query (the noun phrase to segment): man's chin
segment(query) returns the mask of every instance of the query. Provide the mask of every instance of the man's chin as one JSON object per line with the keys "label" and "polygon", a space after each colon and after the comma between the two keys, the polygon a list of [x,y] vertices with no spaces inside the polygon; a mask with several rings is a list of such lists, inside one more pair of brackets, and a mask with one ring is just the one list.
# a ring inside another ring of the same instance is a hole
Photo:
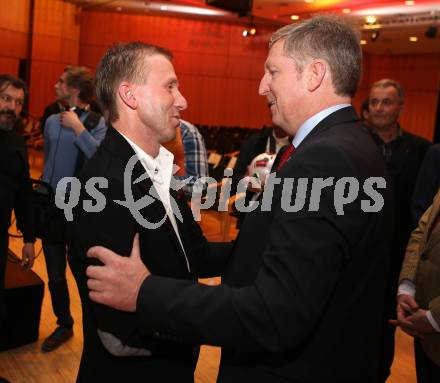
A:
{"label": "man's chin", "polygon": [[164,135],[161,139],[160,142],[161,144],[165,144],[170,142],[176,139],[176,131],[175,129],[171,132],[170,130],[169,134]]}

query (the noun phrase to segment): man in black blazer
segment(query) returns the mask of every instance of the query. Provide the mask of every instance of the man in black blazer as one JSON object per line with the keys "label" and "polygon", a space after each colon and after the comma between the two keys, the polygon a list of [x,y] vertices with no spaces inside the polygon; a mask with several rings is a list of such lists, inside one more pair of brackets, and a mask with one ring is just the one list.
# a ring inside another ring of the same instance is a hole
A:
{"label": "man in black blazer", "polygon": [[[218,382],[306,382],[371,383],[377,380],[383,305],[382,294],[389,251],[388,228],[392,226],[391,195],[387,188],[385,164],[368,132],[362,128],[350,101],[356,90],[361,71],[361,52],[358,35],[339,19],[322,16],[282,28],[273,35],[259,92],[267,98],[274,122],[294,138],[290,159],[284,152],[277,168],[277,178],[267,184],[258,208],[247,214],[219,286],[204,286],[189,280],[166,278],[152,274],[135,256],[123,259],[101,247],[90,248],[88,255],[99,259],[106,265],[88,267],[90,297],[95,301],[134,313],[144,333],[160,338],[177,337],[186,341],[223,346]],[[354,198],[341,209],[340,202],[350,195]],[[308,193],[299,192],[307,181]],[[368,186],[373,180],[375,197]],[[113,271],[115,261],[121,273]],[[293,193],[289,192],[288,184],[294,186]],[[297,190],[300,197],[294,201]]]}
{"label": "man in black blazer", "polygon": [[[130,255],[134,233],[139,233],[140,251],[139,260],[160,276],[193,281],[204,273],[197,262],[208,252],[208,245],[185,202],[174,192],[170,194],[170,183],[174,156],[160,144],[173,139],[180,122],[180,111],[186,108],[186,101],[178,90],[178,83],[171,61],[171,53],[161,48],[141,43],[131,43],[112,47],[104,56],[97,71],[97,93],[106,109],[108,120],[111,126],[97,152],[87,163],[79,179],[82,186],[79,202],[73,212],[73,220],[69,228],[69,263],[77,283],[82,303],[83,317],[84,346],[77,382],[109,382],[136,381],[192,382],[199,347],[192,342],[177,341],[172,337],[161,339],[146,336],[139,331],[135,315],[94,303],[89,300],[85,270],[89,264],[100,264],[86,257],[86,251],[91,246],[102,244],[123,255]],[[210,262],[200,262],[207,266],[215,266],[215,254],[211,252]],[[174,218],[173,210],[180,212]],[[71,196],[76,192],[72,185]],[[129,193],[134,200],[129,203]],[[135,207],[135,201],[142,204]]]}

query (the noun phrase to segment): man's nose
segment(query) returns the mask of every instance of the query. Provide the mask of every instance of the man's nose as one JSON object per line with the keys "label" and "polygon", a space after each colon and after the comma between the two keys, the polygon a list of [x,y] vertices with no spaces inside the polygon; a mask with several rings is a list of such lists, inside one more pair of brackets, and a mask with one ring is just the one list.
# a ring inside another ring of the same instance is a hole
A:
{"label": "man's nose", "polygon": [[186,109],[188,105],[187,101],[178,89],[177,92],[175,102],[176,107],[181,111]]}
{"label": "man's nose", "polygon": [[263,96],[268,94],[270,91],[269,85],[268,74],[264,74],[260,82],[259,88],[258,93]]}

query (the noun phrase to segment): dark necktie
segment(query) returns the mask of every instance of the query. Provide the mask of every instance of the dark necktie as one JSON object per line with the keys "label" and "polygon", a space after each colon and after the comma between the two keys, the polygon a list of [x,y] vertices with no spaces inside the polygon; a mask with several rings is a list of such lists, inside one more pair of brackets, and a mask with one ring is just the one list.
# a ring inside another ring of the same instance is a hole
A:
{"label": "dark necktie", "polygon": [[295,148],[293,144],[292,144],[284,151],[278,164],[276,170],[276,172],[278,172],[291,156],[295,150]]}

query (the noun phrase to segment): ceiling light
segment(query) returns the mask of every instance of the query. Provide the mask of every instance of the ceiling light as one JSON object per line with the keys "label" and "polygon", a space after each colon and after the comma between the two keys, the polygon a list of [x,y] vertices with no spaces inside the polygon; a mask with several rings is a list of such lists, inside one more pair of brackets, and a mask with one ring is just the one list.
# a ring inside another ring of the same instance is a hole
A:
{"label": "ceiling light", "polygon": [[428,28],[425,32],[425,36],[428,38],[435,38],[437,36],[438,28],[437,26],[433,25],[432,25],[428,27]]}
{"label": "ceiling light", "polygon": [[370,38],[372,42],[374,42],[378,39],[380,35],[380,31],[378,30],[377,30],[372,33]]}
{"label": "ceiling light", "polygon": [[293,21],[299,20],[300,17],[297,15],[291,15],[291,20],[295,20]]}
{"label": "ceiling light", "polygon": [[243,29],[242,35],[243,37],[247,37],[249,33],[249,32],[246,28],[244,31]]}
{"label": "ceiling light", "polygon": [[417,42],[418,41],[418,37],[414,36],[410,36],[412,37],[409,37],[409,41],[412,42]]}
{"label": "ceiling light", "polygon": [[218,9],[204,8],[194,6],[190,6],[174,4],[168,4],[155,2],[145,1],[145,9],[149,11],[165,11],[175,13],[180,13],[200,15],[207,16],[231,16],[232,13],[222,10]]}
{"label": "ceiling light", "polygon": [[312,3],[315,1],[313,0],[305,0],[306,3]]}
{"label": "ceiling light", "polygon": [[249,31],[250,36],[251,35],[255,35],[257,31],[256,32],[256,28],[252,27]]}
{"label": "ceiling light", "polygon": [[368,15],[370,16],[366,16],[365,19],[367,24],[372,24],[376,23],[377,19],[376,16]]}
{"label": "ceiling light", "polygon": [[406,2],[405,0],[405,5],[410,6],[411,6],[415,5],[415,1],[411,0],[407,0]]}
{"label": "ceiling light", "polygon": [[347,8],[343,8],[345,9],[342,9],[342,13],[347,14],[348,14],[352,11],[351,10]]}
{"label": "ceiling light", "polygon": [[[352,9],[352,14],[359,16],[363,16],[374,15],[377,17],[384,16],[394,16],[400,14],[404,14],[413,13],[417,14],[426,13],[431,13],[432,11],[439,12],[440,10],[440,2],[432,2],[428,4],[419,4],[422,2],[418,2],[413,6],[406,6],[402,0],[399,5],[393,5],[380,7],[379,5],[373,8],[365,8],[356,10]],[[379,1],[374,2],[379,4]]]}
{"label": "ceiling light", "polygon": [[367,40],[362,39],[361,41],[360,39],[360,44],[362,45],[366,45],[367,44]]}
{"label": "ceiling light", "polygon": [[122,10],[122,7],[118,6],[117,8],[116,6],[116,10],[119,12],[123,11]]}

